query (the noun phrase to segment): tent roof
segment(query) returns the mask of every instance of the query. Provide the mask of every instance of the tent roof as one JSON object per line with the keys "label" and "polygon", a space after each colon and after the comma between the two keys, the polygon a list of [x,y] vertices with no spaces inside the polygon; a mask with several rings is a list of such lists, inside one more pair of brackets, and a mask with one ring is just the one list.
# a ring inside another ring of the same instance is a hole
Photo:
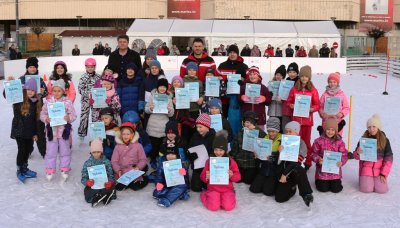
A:
{"label": "tent roof", "polygon": [[148,36],[169,36],[169,32],[174,21],[173,19],[165,19],[161,20],[151,19],[136,19],[128,30],[126,34],[129,36],[139,37]]}
{"label": "tent roof", "polygon": [[174,35],[175,36],[210,36],[212,31],[213,24],[213,20],[175,20],[172,25],[169,31],[169,33]]}
{"label": "tent roof", "polygon": [[281,21],[254,21],[254,32],[256,37],[295,37],[297,36],[297,32],[293,22]]}
{"label": "tent roof", "polygon": [[297,30],[299,38],[300,37],[340,37],[340,33],[338,32],[337,28],[333,22],[334,21],[313,21],[311,22],[293,22]]}
{"label": "tent roof", "polygon": [[253,21],[251,20],[214,20],[213,26],[212,29],[212,36],[230,36],[228,37],[234,36],[239,37],[237,36],[244,37],[252,37],[254,33],[254,28]]}

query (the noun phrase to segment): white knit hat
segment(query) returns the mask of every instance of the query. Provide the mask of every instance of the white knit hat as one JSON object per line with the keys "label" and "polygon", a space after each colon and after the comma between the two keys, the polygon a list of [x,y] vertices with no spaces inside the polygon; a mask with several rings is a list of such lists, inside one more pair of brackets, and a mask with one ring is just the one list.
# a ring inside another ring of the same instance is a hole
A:
{"label": "white knit hat", "polygon": [[368,119],[367,124],[367,128],[371,126],[374,126],[378,128],[378,129],[382,129],[382,124],[379,114],[375,114],[370,118]]}

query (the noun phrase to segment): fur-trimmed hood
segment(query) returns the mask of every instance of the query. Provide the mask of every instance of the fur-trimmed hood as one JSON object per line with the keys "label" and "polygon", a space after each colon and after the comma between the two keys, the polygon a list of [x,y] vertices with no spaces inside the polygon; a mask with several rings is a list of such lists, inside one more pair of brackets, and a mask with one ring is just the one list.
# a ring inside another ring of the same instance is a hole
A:
{"label": "fur-trimmed hood", "polygon": [[[124,144],[122,139],[121,136],[121,132],[119,131],[117,132],[116,132],[115,136],[115,140],[117,144]],[[132,140],[131,139],[131,143],[134,143],[139,141],[140,136],[138,132],[136,131]]]}

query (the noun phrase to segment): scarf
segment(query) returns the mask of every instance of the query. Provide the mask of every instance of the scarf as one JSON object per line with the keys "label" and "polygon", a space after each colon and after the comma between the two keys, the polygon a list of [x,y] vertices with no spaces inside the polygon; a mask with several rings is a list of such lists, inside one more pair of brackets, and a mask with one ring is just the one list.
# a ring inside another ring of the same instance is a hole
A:
{"label": "scarf", "polygon": [[111,89],[106,91],[106,94],[107,98],[111,98],[115,93],[115,89],[113,88]]}
{"label": "scarf", "polygon": [[328,86],[326,86],[326,93],[330,95],[330,96],[334,96],[341,90],[339,85],[338,87],[337,85],[337,88],[333,89]]}
{"label": "scarf", "polygon": [[37,102],[37,98],[33,97],[28,98],[30,99],[30,101],[34,103]]}

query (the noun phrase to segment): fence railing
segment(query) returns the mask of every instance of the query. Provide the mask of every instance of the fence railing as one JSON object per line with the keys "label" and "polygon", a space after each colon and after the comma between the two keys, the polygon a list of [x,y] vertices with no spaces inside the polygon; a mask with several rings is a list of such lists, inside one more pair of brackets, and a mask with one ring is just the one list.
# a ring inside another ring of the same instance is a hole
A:
{"label": "fence railing", "polygon": [[347,57],[347,70],[362,70],[372,68],[379,68],[382,63],[383,59],[387,59],[386,58],[385,56],[359,56],[355,57],[353,56],[351,57]]}
{"label": "fence railing", "polygon": [[388,69],[389,75],[392,75],[396,77],[400,77],[400,56],[391,56],[389,59],[389,61],[387,58],[383,58],[379,67],[379,72],[385,74]]}

